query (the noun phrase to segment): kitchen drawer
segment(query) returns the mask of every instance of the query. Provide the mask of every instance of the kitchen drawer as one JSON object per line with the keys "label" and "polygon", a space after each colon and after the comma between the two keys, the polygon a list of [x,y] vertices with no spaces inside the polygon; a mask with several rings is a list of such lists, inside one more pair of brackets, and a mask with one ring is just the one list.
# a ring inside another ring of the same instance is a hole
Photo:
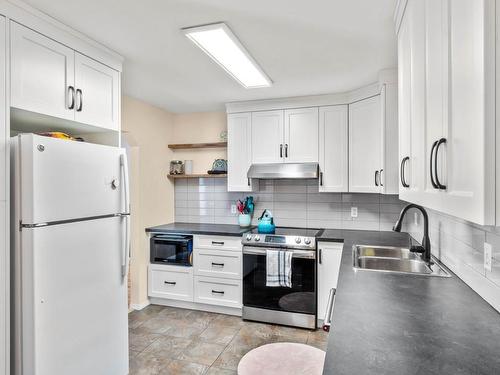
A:
{"label": "kitchen drawer", "polygon": [[215,236],[211,236],[196,235],[194,238],[194,248],[207,249],[218,249],[225,250],[242,251],[242,246],[241,242],[243,237]]}
{"label": "kitchen drawer", "polygon": [[194,301],[200,303],[230,307],[241,308],[242,304],[242,288],[241,281],[239,280],[226,279],[200,276],[195,276],[194,280],[195,284],[194,289]]}
{"label": "kitchen drawer", "polygon": [[201,249],[195,248],[194,251],[193,261],[194,265],[194,273],[198,276],[204,276],[228,278],[237,279],[241,280],[241,260],[242,254],[235,251]]}
{"label": "kitchen drawer", "polygon": [[186,301],[193,301],[193,271],[192,267],[174,266],[164,266],[150,265],[149,272],[149,296],[154,297],[165,298]]}

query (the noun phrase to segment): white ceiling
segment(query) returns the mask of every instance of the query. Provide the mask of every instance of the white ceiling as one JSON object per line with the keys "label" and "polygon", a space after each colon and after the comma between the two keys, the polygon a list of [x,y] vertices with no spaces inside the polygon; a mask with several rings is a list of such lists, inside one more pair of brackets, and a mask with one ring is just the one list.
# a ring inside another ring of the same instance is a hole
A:
{"label": "white ceiling", "polygon": [[[378,70],[396,66],[396,42],[392,17],[396,0],[176,0],[26,0],[26,2],[118,52],[125,57],[123,87],[125,93],[173,112],[193,112],[222,110],[224,102],[342,92],[356,88],[376,81]],[[219,21],[226,22],[274,82],[272,88],[244,89],[182,34],[180,28]]]}

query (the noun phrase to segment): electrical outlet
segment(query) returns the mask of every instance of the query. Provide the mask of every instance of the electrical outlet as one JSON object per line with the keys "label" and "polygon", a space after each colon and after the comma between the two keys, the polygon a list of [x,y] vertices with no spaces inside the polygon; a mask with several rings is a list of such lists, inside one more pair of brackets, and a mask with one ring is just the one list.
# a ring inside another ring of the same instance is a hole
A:
{"label": "electrical outlet", "polygon": [[358,216],[358,208],[356,207],[351,207],[351,217],[353,218],[357,218]]}
{"label": "electrical outlet", "polygon": [[491,272],[492,270],[492,245],[488,243],[485,242],[484,245],[484,267],[487,271]]}
{"label": "electrical outlet", "polygon": [[236,214],[237,212],[237,206],[234,204],[232,204],[231,207],[231,212],[232,214]]}

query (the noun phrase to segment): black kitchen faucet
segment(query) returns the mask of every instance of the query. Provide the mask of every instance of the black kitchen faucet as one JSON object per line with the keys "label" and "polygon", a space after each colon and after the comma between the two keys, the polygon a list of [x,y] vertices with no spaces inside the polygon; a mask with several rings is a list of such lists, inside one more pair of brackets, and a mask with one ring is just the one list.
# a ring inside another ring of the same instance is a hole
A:
{"label": "black kitchen faucet", "polygon": [[418,210],[422,213],[424,221],[424,229],[423,238],[421,242],[421,246],[411,246],[410,251],[414,252],[421,253],[424,261],[431,263],[431,246],[430,239],[428,233],[428,215],[424,207],[414,204],[409,204],[403,208],[396,223],[393,228],[393,231],[400,232],[401,230],[403,219],[406,213],[409,209],[414,208]]}

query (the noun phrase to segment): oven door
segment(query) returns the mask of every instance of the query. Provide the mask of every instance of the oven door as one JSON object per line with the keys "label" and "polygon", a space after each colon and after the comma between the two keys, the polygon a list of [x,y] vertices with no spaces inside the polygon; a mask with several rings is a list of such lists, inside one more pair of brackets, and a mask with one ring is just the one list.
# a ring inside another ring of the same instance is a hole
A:
{"label": "oven door", "polygon": [[150,263],[181,265],[187,266],[191,265],[192,239],[183,236],[163,235],[151,237],[150,247],[151,245]]}
{"label": "oven door", "polygon": [[316,315],[316,252],[304,250],[285,250],[292,252],[292,287],[266,287],[266,248],[250,247],[246,246],[243,249],[243,305],[250,307],[267,309],[286,312],[291,312]]}

